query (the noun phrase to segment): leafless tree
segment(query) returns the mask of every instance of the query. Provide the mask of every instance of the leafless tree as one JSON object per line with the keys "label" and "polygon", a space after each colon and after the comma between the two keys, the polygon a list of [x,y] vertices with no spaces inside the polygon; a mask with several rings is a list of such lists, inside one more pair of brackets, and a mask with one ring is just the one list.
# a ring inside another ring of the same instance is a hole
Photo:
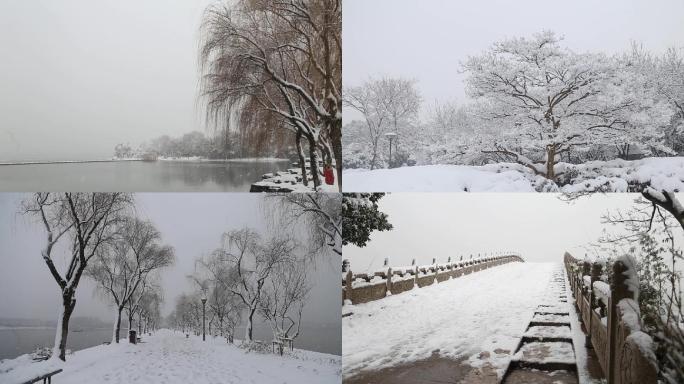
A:
{"label": "leafless tree", "polygon": [[269,322],[276,340],[288,339],[293,340],[299,336],[303,309],[311,287],[306,274],[306,267],[303,260],[293,261],[286,263],[281,263],[274,269],[266,285],[260,304],[259,313]]}
{"label": "leafless tree", "polygon": [[328,248],[340,256],[342,252],[342,196],[338,194],[320,193],[302,194],[275,194],[268,196],[266,201],[273,204],[265,204],[264,208],[276,216],[272,222],[279,228],[289,228],[293,225],[304,225],[309,233],[310,255],[317,255],[321,249]]}
{"label": "leafless tree", "polygon": [[343,100],[345,104],[363,114],[368,130],[368,141],[372,149],[371,170],[377,166],[379,144],[384,135],[391,130],[396,133],[407,127],[410,121],[416,118],[422,101],[414,80],[387,77],[379,79],[372,79],[357,87],[349,87],[344,90]]}
{"label": "leafless tree", "polygon": [[257,132],[277,126],[294,132],[304,181],[306,177],[303,149],[300,140],[305,139],[308,145],[311,174],[315,188],[320,185],[318,163],[320,151],[325,157],[334,154],[338,171],[338,185],[341,191],[342,152],[341,147],[342,108],[341,91],[341,0],[239,0],[229,5],[212,6],[207,9],[203,26],[200,56],[203,74],[202,95],[206,98],[208,118],[219,125],[237,124],[241,131]]}
{"label": "leafless tree", "polygon": [[240,299],[247,312],[247,325],[245,339],[248,343],[253,340],[253,318],[259,307],[264,286],[272,272],[278,265],[292,261],[293,253],[297,246],[290,237],[285,236],[263,240],[257,232],[251,229],[243,229],[228,232],[224,234],[222,247],[215,250],[212,255],[223,264],[223,270],[216,277],[224,288]]}
{"label": "leafless tree", "polygon": [[196,270],[195,275],[191,276],[199,288],[207,293],[207,303],[212,319],[218,322],[218,328],[220,336],[225,336],[230,340],[234,334],[234,329],[239,323],[241,319],[240,315],[244,308],[243,302],[238,298],[231,291],[226,288],[226,284],[230,279],[231,266],[227,265],[220,254],[214,253],[212,255],[198,259],[196,263]]}
{"label": "leafless tree", "polygon": [[[82,276],[92,258],[97,254],[100,248],[111,240],[117,226],[122,220],[123,216],[133,205],[132,195],[121,193],[36,193],[22,202],[22,213],[38,218],[45,230],[46,236],[46,243],[41,253],[42,258],[60,289],[62,300],[62,309],[58,319],[53,355],[65,361],[65,355],[69,321],[76,304],[75,293]],[[70,243],[68,268],[64,273],[60,272],[55,264],[53,252],[57,243],[63,239]]]}
{"label": "leafless tree", "polygon": [[[120,336],[121,313],[125,307],[136,308],[136,302],[143,296],[148,276],[154,271],[172,264],[174,260],[174,253],[172,247],[160,244],[161,235],[151,222],[129,217],[122,221],[117,230],[117,234],[107,246],[101,248],[86,271],[88,275],[96,281],[100,290],[113,301],[116,309],[116,317],[113,333],[113,342],[118,343]],[[134,310],[129,312],[129,329],[131,317]]]}

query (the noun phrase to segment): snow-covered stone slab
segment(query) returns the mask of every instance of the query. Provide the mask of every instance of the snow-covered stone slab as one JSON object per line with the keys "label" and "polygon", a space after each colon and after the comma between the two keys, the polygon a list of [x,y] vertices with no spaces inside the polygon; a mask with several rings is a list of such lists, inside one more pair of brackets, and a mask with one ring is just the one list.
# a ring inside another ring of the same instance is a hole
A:
{"label": "snow-covered stone slab", "polygon": [[539,305],[537,308],[537,312],[540,313],[549,313],[568,314],[570,309],[567,305],[563,305],[563,303],[558,303],[554,305],[548,304]]}
{"label": "snow-covered stone slab", "polygon": [[560,323],[565,323],[570,324],[570,319],[569,315],[547,314],[542,314],[538,313],[534,315],[532,322],[537,322]]}
{"label": "snow-covered stone slab", "polygon": [[571,339],[572,337],[571,331],[569,326],[532,326],[525,332],[524,336],[528,337],[537,338],[564,338]]}
{"label": "snow-covered stone slab", "polygon": [[514,355],[513,360],[522,362],[539,363],[549,363],[575,364],[575,355],[572,344],[568,342],[531,342],[523,345],[518,352]]}

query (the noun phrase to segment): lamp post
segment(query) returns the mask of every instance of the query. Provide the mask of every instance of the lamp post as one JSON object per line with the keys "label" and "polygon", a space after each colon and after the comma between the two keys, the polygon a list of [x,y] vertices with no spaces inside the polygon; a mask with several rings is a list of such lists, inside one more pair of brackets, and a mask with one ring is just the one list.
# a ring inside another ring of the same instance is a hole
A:
{"label": "lamp post", "polygon": [[202,294],[203,292],[201,300],[203,305],[203,331],[202,333],[203,337],[203,341],[205,341],[205,317],[206,319],[205,310],[205,305],[207,300],[206,295],[206,290],[202,289]]}
{"label": "lamp post", "polygon": [[384,133],[386,134],[384,135],[388,138],[389,142],[389,168],[393,167],[392,166],[392,142],[398,135],[397,133],[393,132]]}

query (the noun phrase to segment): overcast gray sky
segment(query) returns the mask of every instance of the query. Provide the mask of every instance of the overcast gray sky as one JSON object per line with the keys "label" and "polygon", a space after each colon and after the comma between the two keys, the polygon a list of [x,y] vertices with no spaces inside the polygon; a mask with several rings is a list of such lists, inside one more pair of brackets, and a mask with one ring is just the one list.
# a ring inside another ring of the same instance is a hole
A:
{"label": "overcast gray sky", "polygon": [[129,142],[134,145],[162,134],[179,135],[190,131],[203,129],[196,109],[197,83],[197,51],[202,11],[211,0],[107,0],[103,1],[75,0],[54,1],[50,0],[5,0],[0,3],[0,44],[2,51],[0,68],[0,160],[63,159],[101,158],[111,156],[116,142]]}
{"label": "overcast gray sky", "polygon": [[[247,226],[264,231],[267,225],[260,204],[262,196],[258,194],[238,193],[169,193],[136,194],[137,210],[140,216],[151,220],[162,234],[164,242],[173,246],[176,254],[176,264],[162,272],[162,282],[166,301],[164,305],[163,315],[167,315],[172,310],[177,296],[183,292],[190,292],[193,288],[186,276],[194,271],[194,258],[204,255],[219,246],[222,233]],[[0,317],[33,318],[55,320],[59,309],[59,290],[42,259],[39,253],[45,242],[45,234],[40,225],[17,214],[19,201],[26,195],[0,193]],[[339,325],[340,314],[339,258],[330,256],[314,265],[310,264],[310,275],[314,286],[304,313],[304,321]],[[114,310],[108,306],[106,300],[95,294],[94,284],[85,277],[77,289],[77,303],[74,316],[95,316],[111,323]]]}
{"label": "overcast gray sky", "polygon": [[[436,100],[464,100],[463,75],[459,73],[459,63],[471,55],[477,55],[496,41],[506,37],[527,36],[547,28],[565,36],[564,44],[576,51],[601,51],[610,53],[629,48],[630,40],[641,42],[652,51],[662,51],[671,46],[684,46],[684,24],[681,16],[684,12],[684,0],[602,0],[580,0],[569,2],[550,2],[546,0],[523,0],[519,1],[499,0],[461,1],[445,0],[343,0],[343,82],[345,86],[357,85],[372,76],[400,76],[417,79],[425,102],[431,104]],[[359,116],[345,111],[345,119]]]}
{"label": "overcast gray sky", "polygon": [[[605,226],[601,224],[601,216],[607,212],[630,208],[638,194],[593,194],[570,203],[559,200],[556,194],[515,193],[393,193],[385,196],[380,202],[380,209],[388,214],[394,230],[386,232],[374,232],[368,245],[362,249],[352,245],[343,248],[344,258],[350,259],[353,272],[372,271],[382,267],[384,258],[389,257],[390,265],[399,266],[411,265],[413,257],[418,265],[431,263],[434,256],[440,264],[446,261],[449,256],[455,261],[461,256],[468,257],[472,254],[507,250],[520,252],[527,261],[540,261],[561,262],[565,251],[582,258],[586,251],[584,247],[600,237]],[[617,231],[613,228],[609,232]]]}

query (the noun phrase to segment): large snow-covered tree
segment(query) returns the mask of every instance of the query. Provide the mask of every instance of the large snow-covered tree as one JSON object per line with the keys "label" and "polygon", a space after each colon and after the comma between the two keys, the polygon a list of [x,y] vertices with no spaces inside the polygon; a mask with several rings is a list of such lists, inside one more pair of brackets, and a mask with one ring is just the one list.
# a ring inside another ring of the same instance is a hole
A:
{"label": "large snow-covered tree", "polygon": [[291,130],[295,135],[302,174],[306,175],[305,158],[301,144],[302,138],[308,145],[311,177],[316,188],[320,185],[318,165],[320,151],[326,161],[335,158],[338,172],[338,186],[341,190],[342,149],[341,144],[342,115],[341,80],[342,73],[341,56],[341,0],[239,0],[228,5],[210,6],[205,16],[201,54],[204,76],[202,85],[209,116],[222,126],[236,125],[247,134],[280,127]]}
{"label": "large snow-covered tree", "polygon": [[[120,193],[36,193],[22,202],[22,212],[38,219],[45,231],[46,239],[45,246],[41,251],[41,255],[51,275],[59,287],[62,302],[60,314],[58,318],[53,356],[65,361],[69,322],[76,304],[76,291],[86,268],[102,247],[113,239],[116,229],[132,206],[134,200],[130,194]],[[55,260],[55,251],[61,239],[67,246],[67,267],[65,271],[60,271]]]}
{"label": "large snow-covered tree", "polygon": [[636,110],[646,114],[650,109],[647,103],[631,92],[635,90],[635,86],[625,86],[631,79],[615,59],[602,54],[576,53],[560,46],[561,39],[552,32],[541,32],[530,38],[513,38],[498,42],[481,55],[468,58],[463,66],[468,75],[466,86],[468,94],[480,102],[482,117],[497,121],[500,125],[500,134],[491,138],[491,144],[482,150],[503,159],[518,162],[536,173],[554,181],[561,174],[555,168],[560,155],[575,148],[587,147],[594,144],[615,144],[616,138],[624,132],[629,122],[626,117]]}

